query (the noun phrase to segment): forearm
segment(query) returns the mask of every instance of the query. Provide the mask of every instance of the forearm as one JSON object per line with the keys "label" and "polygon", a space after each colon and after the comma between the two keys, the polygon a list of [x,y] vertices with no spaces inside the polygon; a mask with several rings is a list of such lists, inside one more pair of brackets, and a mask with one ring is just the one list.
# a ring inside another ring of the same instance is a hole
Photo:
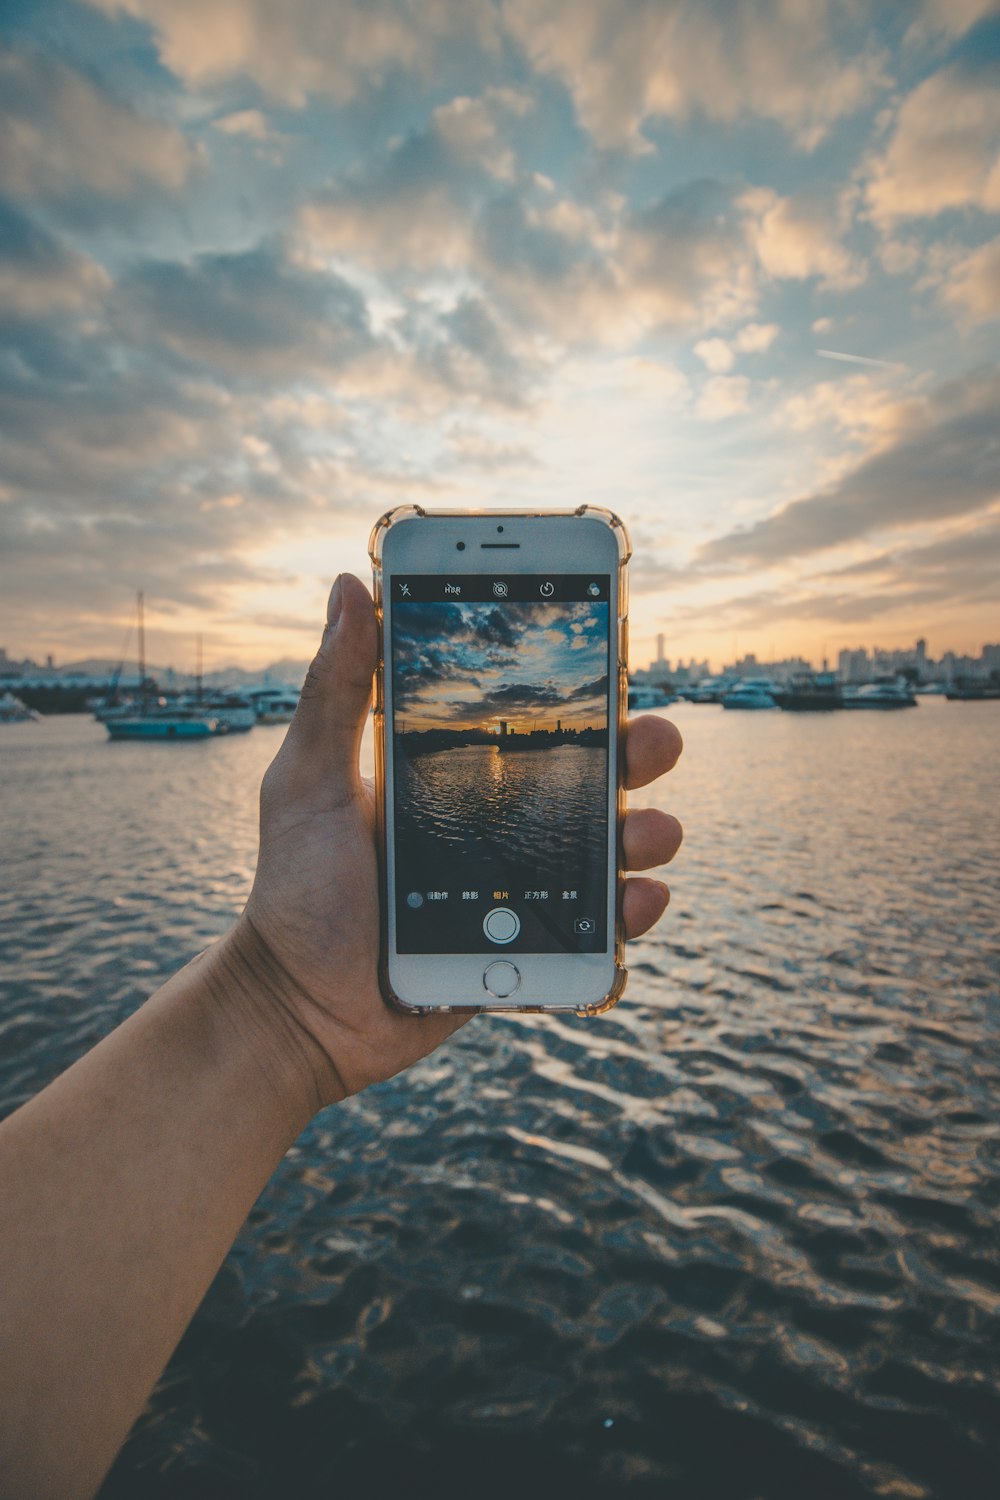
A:
{"label": "forearm", "polygon": [[4,1351],[0,1380],[0,1490],[6,1499],[89,1496],[96,1490],[264,1184],[319,1102],[304,1044],[271,1025],[265,986],[253,990],[238,945],[226,939],[179,973],[127,1022],[0,1127],[0,1314]]}

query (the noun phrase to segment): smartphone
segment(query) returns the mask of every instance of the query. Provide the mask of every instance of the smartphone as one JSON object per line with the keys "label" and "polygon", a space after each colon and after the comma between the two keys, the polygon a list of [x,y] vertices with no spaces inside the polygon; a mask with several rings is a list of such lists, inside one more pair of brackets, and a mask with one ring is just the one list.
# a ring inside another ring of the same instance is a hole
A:
{"label": "smartphone", "polygon": [[627,531],[617,516],[595,507],[537,513],[432,511],[413,505],[395,509],[376,523],[370,542],[380,637],[375,706],[376,766],[382,907],[380,982],[387,1001],[407,1011],[498,1010],[601,1012],[616,1003],[625,985],[621,920],[624,726],[627,701]]}

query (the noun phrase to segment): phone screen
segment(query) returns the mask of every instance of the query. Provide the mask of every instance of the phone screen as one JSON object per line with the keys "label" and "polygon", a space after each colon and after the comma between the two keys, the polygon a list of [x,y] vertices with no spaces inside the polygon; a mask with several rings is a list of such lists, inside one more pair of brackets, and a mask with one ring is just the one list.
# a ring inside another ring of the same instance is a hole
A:
{"label": "phone screen", "polygon": [[609,790],[610,575],[396,575],[390,580],[396,945],[399,953],[600,952],[607,948]]}

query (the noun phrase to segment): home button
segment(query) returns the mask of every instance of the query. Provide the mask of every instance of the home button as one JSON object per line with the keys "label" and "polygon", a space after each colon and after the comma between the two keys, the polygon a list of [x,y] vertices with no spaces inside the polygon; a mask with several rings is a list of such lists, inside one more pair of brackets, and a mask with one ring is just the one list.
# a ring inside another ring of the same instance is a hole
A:
{"label": "home button", "polygon": [[486,991],[495,998],[504,999],[515,993],[521,983],[521,976],[517,967],[509,961],[499,960],[488,965],[483,976],[483,981]]}

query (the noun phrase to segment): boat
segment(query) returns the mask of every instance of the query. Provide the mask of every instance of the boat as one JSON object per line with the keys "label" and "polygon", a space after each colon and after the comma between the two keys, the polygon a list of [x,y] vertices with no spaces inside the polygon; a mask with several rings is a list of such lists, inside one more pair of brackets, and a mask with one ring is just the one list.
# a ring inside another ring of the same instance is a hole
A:
{"label": "boat", "polygon": [[738,684],[739,679],[731,676],[721,675],[702,679],[694,689],[687,694],[687,701],[694,703],[719,703],[728,692]]}
{"label": "boat", "polygon": [[257,724],[258,718],[256,707],[248,698],[240,694],[223,691],[214,691],[200,696],[196,694],[184,694],[178,700],[178,706],[187,709],[192,709],[215,720],[218,726],[216,732],[247,732]]}
{"label": "boat", "polygon": [[269,696],[260,703],[256,710],[257,722],[264,725],[286,725],[291,723],[298,706],[298,698],[287,696]]}
{"label": "boat", "polygon": [[784,687],[776,689],[774,695],[778,706],[783,710],[799,712],[830,711],[842,708],[843,702],[841,685],[835,675],[828,671],[795,674]]}
{"label": "boat", "polygon": [[220,732],[218,721],[202,714],[170,707],[163,709],[147,709],[137,715],[108,718],[104,722],[112,740],[187,740],[207,738]]}
{"label": "boat", "polygon": [[244,689],[242,695],[254,708],[257,722],[263,724],[287,724],[291,722],[299,702],[299,691],[287,685],[279,685]]}
{"label": "boat", "polygon": [[945,690],[945,696],[948,701],[988,701],[1000,699],[1000,683],[992,682],[957,681]]}
{"label": "boat", "polygon": [[140,590],[137,597],[138,653],[140,686],[138,701],[128,705],[107,705],[99,715],[112,740],[169,741],[203,739],[225,731],[218,718],[197,708],[184,707],[161,696],[153,697],[157,686],[146,676],[144,621],[144,595]]}
{"label": "boat", "polygon": [[0,723],[10,723],[39,721],[42,716],[7,690],[0,698]]}
{"label": "boat", "polygon": [[628,689],[627,707],[630,711],[663,708],[675,701],[674,697],[664,689],[653,685],[637,685]]}
{"label": "boat", "polygon": [[739,683],[723,695],[721,702],[724,709],[731,710],[760,710],[777,708],[775,684],[768,678],[748,678]]}
{"label": "boat", "polygon": [[859,687],[845,687],[842,692],[843,707],[849,709],[866,709],[889,710],[917,706],[917,699],[911,686],[904,679],[884,679],[865,684]]}

